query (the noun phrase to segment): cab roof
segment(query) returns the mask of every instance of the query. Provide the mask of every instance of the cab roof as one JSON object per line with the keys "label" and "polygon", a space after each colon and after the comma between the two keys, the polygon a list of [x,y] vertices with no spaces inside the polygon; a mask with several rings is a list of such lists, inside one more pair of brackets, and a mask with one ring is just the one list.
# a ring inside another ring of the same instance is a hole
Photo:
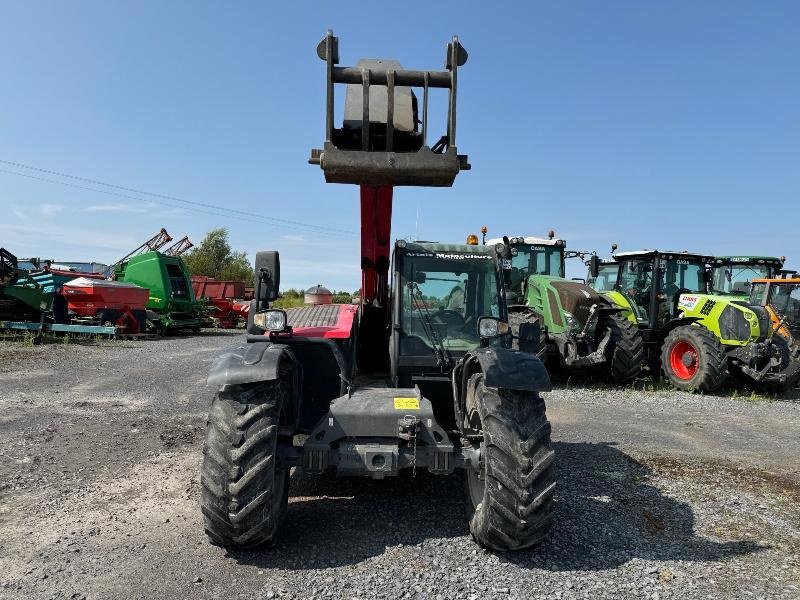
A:
{"label": "cab roof", "polygon": [[772,264],[782,266],[783,264],[780,258],[768,256],[746,255],[737,255],[733,256],[717,256],[713,258],[713,264],[745,264],[749,263],[764,264]]}
{"label": "cab roof", "polygon": [[452,244],[433,242],[411,242],[404,240],[398,240],[395,245],[397,249],[405,253],[413,252],[436,253],[459,253],[484,255],[494,257],[494,252],[491,246],[472,245],[462,244]]}
{"label": "cab roof", "polygon": [[642,257],[640,258],[657,256],[663,258],[687,258],[700,260],[706,262],[711,261],[713,257],[706,255],[684,251],[670,251],[648,250],[641,250],[637,251],[629,251],[619,252],[613,255],[614,260]]}
{"label": "cab roof", "polygon": [[[508,236],[509,240],[512,244],[541,245],[548,246],[557,246],[566,247],[566,241],[559,238],[548,239],[550,238],[541,238],[533,236]],[[495,244],[504,242],[502,238],[491,238],[484,243],[487,245],[494,246]]]}

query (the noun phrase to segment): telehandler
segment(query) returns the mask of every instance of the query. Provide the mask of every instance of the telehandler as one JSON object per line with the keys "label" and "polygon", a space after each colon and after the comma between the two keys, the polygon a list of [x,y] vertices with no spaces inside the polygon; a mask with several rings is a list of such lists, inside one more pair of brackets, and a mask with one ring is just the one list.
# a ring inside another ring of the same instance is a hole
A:
{"label": "telehandler", "polygon": [[[290,469],[382,478],[424,469],[439,476],[464,472],[469,529],[477,542],[494,550],[516,550],[536,545],[545,538],[553,518],[554,456],[544,402],[539,393],[551,389],[547,371],[534,354],[512,350],[500,261],[510,256],[510,249],[434,243],[390,242],[392,186],[451,186],[457,174],[470,166],[456,148],[456,101],[458,68],[466,62],[468,55],[455,36],[448,45],[444,71],[407,70],[391,59],[361,60],[356,67],[339,67],[339,40],[329,31],[316,50],[327,72],[326,140],[323,149],[312,151],[310,162],[321,166],[327,182],[359,184],[361,193],[361,299],[359,305],[322,304],[284,311],[269,308],[279,293],[280,263],[277,251],[257,253],[255,295],[249,315],[247,343],[229,349],[215,359],[207,381],[218,390],[210,409],[202,469],[202,509],[207,533],[213,543],[240,548],[274,543],[286,515]],[[434,87],[448,90],[447,132],[430,147],[428,140],[428,95]],[[342,128],[334,128],[334,84],[347,84]],[[422,88],[421,106],[411,87]]]}

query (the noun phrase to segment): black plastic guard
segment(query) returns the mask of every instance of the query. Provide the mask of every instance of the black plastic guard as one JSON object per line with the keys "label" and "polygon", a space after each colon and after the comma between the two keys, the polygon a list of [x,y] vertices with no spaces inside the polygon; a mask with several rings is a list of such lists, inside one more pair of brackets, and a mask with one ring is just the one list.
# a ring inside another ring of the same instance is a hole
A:
{"label": "black plastic guard", "polygon": [[472,354],[478,361],[484,374],[485,385],[491,387],[530,391],[544,392],[551,391],[552,387],[548,373],[542,361],[534,354],[512,350],[502,347],[488,347],[475,349]]}
{"label": "black plastic guard", "polygon": [[278,379],[278,368],[283,359],[295,362],[294,354],[287,345],[264,342],[246,343],[239,346],[227,349],[215,358],[211,366],[207,380],[207,385],[217,387],[263,381],[270,381]]}

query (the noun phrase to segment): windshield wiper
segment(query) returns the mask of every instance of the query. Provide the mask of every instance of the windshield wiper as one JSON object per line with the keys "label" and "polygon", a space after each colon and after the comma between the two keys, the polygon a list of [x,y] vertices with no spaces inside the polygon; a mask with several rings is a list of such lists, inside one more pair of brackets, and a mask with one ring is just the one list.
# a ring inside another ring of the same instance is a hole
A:
{"label": "windshield wiper", "polygon": [[442,342],[437,335],[428,310],[424,303],[424,299],[418,285],[414,282],[409,282],[407,285],[411,293],[412,308],[416,310],[422,318],[423,330],[431,343],[433,352],[437,360],[437,365],[443,373],[448,369],[452,362],[452,358]]}

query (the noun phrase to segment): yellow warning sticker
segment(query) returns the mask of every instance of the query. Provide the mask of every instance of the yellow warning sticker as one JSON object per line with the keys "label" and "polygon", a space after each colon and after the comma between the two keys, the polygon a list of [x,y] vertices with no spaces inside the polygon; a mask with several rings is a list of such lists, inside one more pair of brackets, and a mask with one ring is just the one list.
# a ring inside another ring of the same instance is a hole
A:
{"label": "yellow warning sticker", "polygon": [[394,397],[394,408],[397,410],[419,410],[419,399],[416,397]]}

